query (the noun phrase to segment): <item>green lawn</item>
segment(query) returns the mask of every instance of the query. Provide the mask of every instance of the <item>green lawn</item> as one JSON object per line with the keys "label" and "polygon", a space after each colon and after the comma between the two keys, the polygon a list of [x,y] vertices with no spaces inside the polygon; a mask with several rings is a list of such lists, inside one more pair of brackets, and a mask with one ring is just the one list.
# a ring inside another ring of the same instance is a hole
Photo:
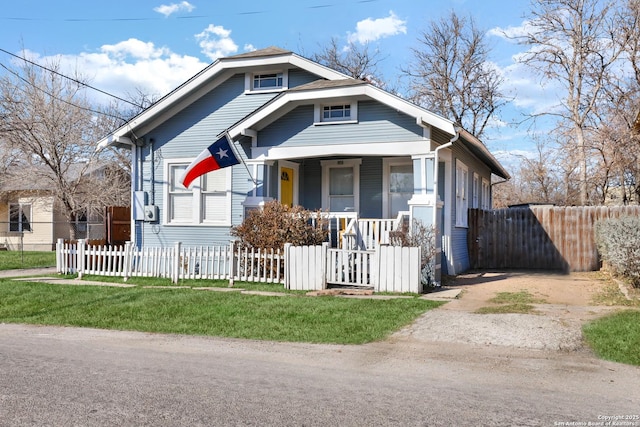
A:
{"label": "green lawn", "polygon": [[622,363],[640,366],[640,311],[636,310],[625,310],[599,319],[586,324],[583,328],[583,332],[587,341],[597,355],[604,359]]}
{"label": "green lawn", "polygon": [[0,322],[88,327],[108,329],[228,337],[264,340],[323,343],[360,344],[383,339],[395,331],[413,321],[417,316],[442,304],[417,298],[384,300],[325,297],[309,297],[294,295],[272,297],[241,294],[237,292],[217,292],[175,288],[122,288],[91,286],[70,286],[0,280]]}
{"label": "green lawn", "polygon": [[6,270],[39,267],[51,267],[56,265],[56,255],[54,251],[45,252],[23,251],[0,251],[0,270]]}

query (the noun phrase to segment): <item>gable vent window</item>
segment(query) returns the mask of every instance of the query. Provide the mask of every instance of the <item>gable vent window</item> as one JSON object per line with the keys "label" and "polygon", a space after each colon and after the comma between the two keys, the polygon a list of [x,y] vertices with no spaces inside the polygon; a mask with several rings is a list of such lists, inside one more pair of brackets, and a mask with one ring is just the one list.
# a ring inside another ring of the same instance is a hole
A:
{"label": "gable vent window", "polygon": [[268,74],[260,74],[254,75],[253,80],[253,89],[255,90],[274,89],[283,88],[283,73],[270,73]]}
{"label": "gable vent window", "polygon": [[336,105],[334,106],[323,106],[323,121],[332,121],[351,120],[351,105]]}
{"label": "gable vent window", "polygon": [[344,103],[328,105],[322,105],[316,104],[314,111],[314,123],[317,124],[346,123],[357,123],[357,102],[353,102],[351,103]]}

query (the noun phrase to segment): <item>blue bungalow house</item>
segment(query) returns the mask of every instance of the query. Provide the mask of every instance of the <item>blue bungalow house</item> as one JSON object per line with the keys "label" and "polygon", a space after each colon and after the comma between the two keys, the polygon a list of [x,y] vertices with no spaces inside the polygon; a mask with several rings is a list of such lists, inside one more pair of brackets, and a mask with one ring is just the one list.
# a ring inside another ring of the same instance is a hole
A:
{"label": "blue bungalow house", "polygon": [[[491,175],[508,180],[509,174],[480,141],[451,121],[363,81],[351,78],[289,51],[272,47],[266,49],[219,59],[98,143],[100,148],[112,145],[129,147],[132,152],[132,240],[136,246],[168,246],[180,241],[186,246],[226,244],[230,241],[230,227],[241,223],[247,212],[273,199],[314,210],[321,209],[336,217],[357,223],[366,219],[380,219],[396,226],[403,217],[419,219],[427,226],[433,225],[442,238],[442,271],[455,275],[469,268],[467,245],[468,208],[491,208]],[[236,152],[244,160],[240,164],[203,175],[186,189],[179,182],[184,170],[197,155],[225,132],[229,135]]]}

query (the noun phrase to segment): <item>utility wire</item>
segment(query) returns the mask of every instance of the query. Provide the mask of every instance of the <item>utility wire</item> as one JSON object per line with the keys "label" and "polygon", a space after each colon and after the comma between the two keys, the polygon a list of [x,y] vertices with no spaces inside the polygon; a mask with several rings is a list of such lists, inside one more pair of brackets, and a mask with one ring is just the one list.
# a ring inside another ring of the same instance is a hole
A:
{"label": "utility wire", "polygon": [[[52,94],[40,87],[36,85],[34,85],[23,77],[0,62],[0,67],[4,68],[4,69],[18,78],[24,82],[28,85],[33,87],[49,96],[50,97],[66,104],[73,106],[73,107],[91,112],[95,114],[105,115],[122,121],[127,122],[127,120],[121,117],[107,112],[101,111],[96,110],[91,108],[78,105],[66,100],[60,98]],[[24,92],[26,90],[20,89]]]}
{"label": "utility wire", "polygon": [[[28,60],[28,59],[12,53],[4,49],[0,48],[0,51],[33,65],[64,78],[69,80],[80,85],[116,99],[142,109],[144,107],[133,102],[117,96],[78,80],[46,67],[35,62]],[[7,69],[3,64],[3,68]]]}

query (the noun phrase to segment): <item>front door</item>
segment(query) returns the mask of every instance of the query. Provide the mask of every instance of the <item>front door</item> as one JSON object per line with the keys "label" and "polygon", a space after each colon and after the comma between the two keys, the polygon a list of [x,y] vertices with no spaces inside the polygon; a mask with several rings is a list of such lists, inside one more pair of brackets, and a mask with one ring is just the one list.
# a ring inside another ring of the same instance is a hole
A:
{"label": "front door", "polygon": [[298,178],[299,164],[284,160],[279,160],[279,177],[278,198],[281,203],[290,206],[290,207],[298,204]]}
{"label": "front door", "polygon": [[293,206],[293,181],[295,177],[293,168],[283,167],[280,170],[280,179],[281,199],[281,203],[289,206]]}

